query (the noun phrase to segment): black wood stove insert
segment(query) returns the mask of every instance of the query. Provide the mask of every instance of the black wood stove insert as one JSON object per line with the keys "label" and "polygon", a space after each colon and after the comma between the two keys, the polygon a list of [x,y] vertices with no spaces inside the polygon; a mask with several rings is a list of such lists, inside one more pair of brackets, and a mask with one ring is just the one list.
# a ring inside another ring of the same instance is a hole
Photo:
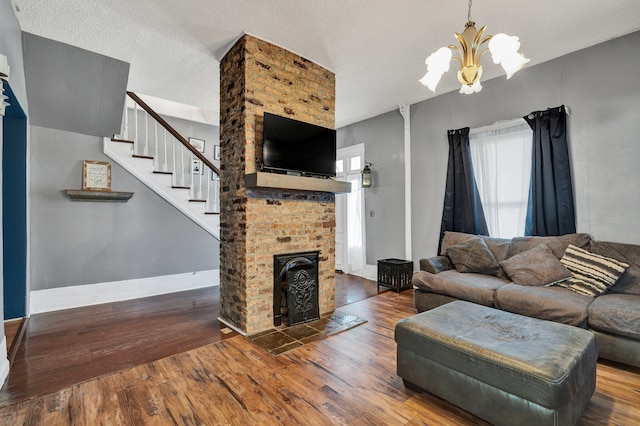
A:
{"label": "black wood stove insert", "polygon": [[290,326],[319,319],[319,312],[318,251],[278,255],[274,255],[274,296],[273,308],[274,326],[278,326],[285,322]]}

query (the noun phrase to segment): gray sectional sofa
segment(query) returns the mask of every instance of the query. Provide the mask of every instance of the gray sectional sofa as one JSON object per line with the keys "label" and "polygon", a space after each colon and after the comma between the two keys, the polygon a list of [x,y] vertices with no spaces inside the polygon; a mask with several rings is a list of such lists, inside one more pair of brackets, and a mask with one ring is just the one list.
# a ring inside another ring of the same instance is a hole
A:
{"label": "gray sectional sofa", "polygon": [[[439,256],[420,260],[420,270],[413,274],[415,306],[419,313],[456,300],[464,300],[531,317],[563,323],[588,329],[595,334],[599,357],[640,367],[640,245],[595,241],[587,234],[571,234],[555,237],[517,237],[510,240],[447,231],[444,236]],[[625,267],[624,271],[614,285],[595,297],[584,294],[572,284],[577,274],[566,261],[569,251],[574,249],[589,253]],[[468,247],[471,242],[476,242],[496,261],[488,264],[473,251],[459,251],[460,247]],[[559,267],[557,260],[570,270]]]}

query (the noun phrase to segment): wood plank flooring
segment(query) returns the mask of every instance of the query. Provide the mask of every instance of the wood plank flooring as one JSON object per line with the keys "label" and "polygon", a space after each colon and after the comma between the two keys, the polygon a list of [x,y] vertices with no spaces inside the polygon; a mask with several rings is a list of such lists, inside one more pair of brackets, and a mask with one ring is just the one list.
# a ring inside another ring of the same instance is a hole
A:
{"label": "wood plank flooring", "polygon": [[15,319],[9,320],[4,322],[5,336],[7,340],[6,344],[8,349],[10,348],[12,344],[14,339],[17,335],[22,324],[25,319]]}
{"label": "wood plank flooring", "polygon": [[[259,425],[281,424],[322,425],[344,424],[357,425],[486,425],[482,420],[432,395],[407,390],[395,373],[396,346],[393,337],[394,326],[399,319],[415,314],[411,290],[398,294],[391,291],[347,305],[341,310],[369,321],[365,324],[321,341],[311,343],[274,357],[242,336],[238,336],[129,368],[21,402],[0,408],[0,424],[59,425],[73,424],[144,425],[148,424]],[[640,425],[640,369],[627,368],[611,363],[599,363],[597,390],[578,425]]]}
{"label": "wood plank flooring", "polygon": [[201,289],[115,303],[105,304],[34,315],[29,319],[20,345],[17,350],[8,378],[0,393],[0,405],[52,392],[97,377],[212,343],[238,334],[232,331],[227,334],[220,331],[227,328],[218,322],[219,302],[219,287]]}
{"label": "wood plank flooring", "polygon": [[[0,406],[56,391],[97,377],[219,341],[237,334],[218,322],[219,312],[219,287],[207,288],[114,303],[98,305],[33,315],[28,322],[15,354],[8,380],[0,392]],[[375,282],[345,274],[338,274],[336,301],[339,307],[377,294]],[[19,321],[5,323],[8,338],[16,335]]]}
{"label": "wood plank flooring", "polygon": [[[340,307],[352,303],[374,296],[378,294],[376,282],[356,276],[342,273],[335,273],[336,281],[336,307]],[[381,288],[381,292],[386,290],[385,288]]]}

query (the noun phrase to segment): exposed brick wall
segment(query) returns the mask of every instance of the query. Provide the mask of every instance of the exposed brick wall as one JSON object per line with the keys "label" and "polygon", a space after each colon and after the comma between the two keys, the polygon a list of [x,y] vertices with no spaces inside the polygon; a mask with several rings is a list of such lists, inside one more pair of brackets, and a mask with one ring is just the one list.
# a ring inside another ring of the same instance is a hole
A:
{"label": "exposed brick wall", "polygon": [[320,251],[319,270],[320,313],[335,310],[335,198],[333,194],[290,190],[248,189],[244,187],[244,175],[260,170],[261,161],[263,113],[268,112],[331,128],[335,127],[335,77],[333,73],[291,52],[245,34],[221,60],[221,118],[220,122],[221,166],[221,317],[250,335],[273,327],[273,255],[305,251]]}

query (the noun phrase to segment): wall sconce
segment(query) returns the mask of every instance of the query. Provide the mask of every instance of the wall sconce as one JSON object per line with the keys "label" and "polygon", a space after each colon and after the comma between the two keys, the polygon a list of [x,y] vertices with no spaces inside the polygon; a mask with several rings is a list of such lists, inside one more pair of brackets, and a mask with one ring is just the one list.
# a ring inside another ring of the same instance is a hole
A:
{"label": "wall sconce", "polygon": [[365,167],[363,169],[361,173],[361,184],[362,188],[370,188],[372,185],[372,171],[370,167],[373,164],[369,163],[365,163]]}

